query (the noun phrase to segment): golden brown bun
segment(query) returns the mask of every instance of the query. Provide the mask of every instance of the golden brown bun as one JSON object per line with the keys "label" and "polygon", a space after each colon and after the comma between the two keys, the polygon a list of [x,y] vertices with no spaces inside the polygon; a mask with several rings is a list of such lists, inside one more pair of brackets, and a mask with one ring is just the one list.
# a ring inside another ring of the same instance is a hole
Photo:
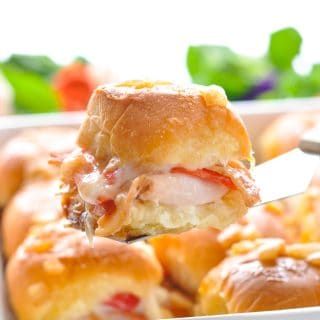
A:
{"label": "golden brown bun", "polygon": [[217,240],[218,231],[217,231],[212,228],[206,229],[195,229],[176,235],[164,235],[152,238],[149,241],[153,248],[167,275],[174,284],[191,294],[195,294],[202,279],[209,270],[220,262],[225,256],[225,250]]}
{"label": "golden brown bun", "polygon": [[251,146],[247,131],[239,117],[229,108],[227,99],[224,92],[220,87],[214,86],[207,87],[194,85],[187,87],[182,87],[166,82],[133,81],[119,84],[100,86],[94,93],[88,105],[87,117],[80,130],[78,142],[81,147],[94,155],[97,159],[107,160],[114,156],[118,156],[123,163],[132,163],[155,166],[172,165],[177,164],[188,167],[207,167],[219,161],[224,163],[230,160],[245,159],[251,159]]}
{"label": "golden brown bun", "polygon": [[64,153],[72,151],[75,146],[76,136],[76,130],[69,128],[42,128],[40,129],[29,129],[22,132],[7,142],[0,150],[0,206],[4,206],[18,189],[25,180],[40,178],[49,179],[57,176],[59,172],[57,168],[47,163],[51,154],[60,155]]}
{"label": "golden brown bun", "polygon": [[3,214],[2,225],[3,245],[5,254],[8,258],[14,253],[17,248],[22,242],[28,233],[31,227],[41,224],[42,225],[57,220],[62,217],[62,212],[59,198],[58,198],[57,193],[59,190],[59,182],[55,180],[41,180],[28,183],[16,193],[4,210]]}
{"label": "golden brown bun", "polygon": [[90,246],[84,233],[70,228],[66,228],[61,225],[55,224],[39,228],[24,241],[9,262],[6,272],[6,276],[10,300],[19,320],[37,320],[76,319],[90,315],[96,307],[117,293],[130,293],[139,297],[143,303],[143,308],[150,319],[157,318],[157,307],[154,295],[157,285],[161,282],[162,276],[161,267],[149,250],[103,238],[94,238],[93,247]]}
{"label": "golden brown bun", "polygon": [[305,113],[300,113],[288,114],[280,117],[270,124],[260,137],[260,150],[261,156],[263,161],[273,158],[281,154],[289,151],[294,148],[298,146],[301,136],[302,138],[303,133],[320,123],[320,112],[307,112]]}
{"label": "golden brown bun", "polygon": [[[293,245],[285,247],[283,242],[278,239],[261,239],[254,242],[246,241],[236,244],[232,251],[235,255],[226,259],[209,273],[202,282],[199,291],[199,303],[197,307],[197,314],[203,315],[227,313],[250,312],[285,309],[320,305],[320,285],[319,278],[320,274],[319,265],[319,250],[317,261],[310,253],[310,248]],[[301,254],[298,259],[297,253]]]}

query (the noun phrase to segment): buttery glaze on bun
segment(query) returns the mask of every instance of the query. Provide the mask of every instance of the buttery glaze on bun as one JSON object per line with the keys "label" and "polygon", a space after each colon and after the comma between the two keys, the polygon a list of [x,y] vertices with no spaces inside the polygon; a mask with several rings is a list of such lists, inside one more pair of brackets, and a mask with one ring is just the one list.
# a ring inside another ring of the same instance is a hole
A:
{"label": "buttery glaze on bun", "polygon": [[51,179],[59,175],[59,170],[58,168],[48,164],[51,154],[58,156],[71,152],[75,147],[76,137],[76,130],[69,128],[53,128],[29,129],[23,131],[13,138],[8,141],[0,150],[0,206],[3,207],[24,182],[28,180],[41,179]]}
{"label": "buttery glaze on bun", "polygon": [[6,276],[10,301],[19,320],[94,319],[111,319],[136,320],[157,319],[161,317],[160,305],[157,299],[157,288],[162,279],[162,271],[150,248],[139,246],[129,245],[108,239],[97,237],[93,239],[93,246],[91,247],[84,233],[72,228],[67,228],[59,224],[54,224],[38,228],[27,238],[10,260],[6,270]]}
{"label": "buttery glaze on bun", "polygon": [[78,141],[80,146],[91,153],[98,159],[107,160],[117,155],[123,163],[135,163],[143,165],[160,166],[171,164],[181,165],[187,167],[207,167],[219,161],[224,162],[251,158],[251,144],[246,130],[241,120],[228,106],[228,101],[223,89],[217,86],[204,87],[200,86],[181,87],[167,82],[156,82],[133,81],[114,85],[108,85],[100,87],[96,90],[89,103],[87,117],[81,128]]}
{"label": "buttery glaze on bun", "polygon": [[195,226],[223,228],[244,214],[259,198],[258,191],[248,169],[241,161],[251,162],[252,158],[251,144],[246,130],[241,120],[230,108],[223,90],[216,86],[197,86],[183,87],[164,82],[132,81],[118,84],[102,86],[95,91],[88,105],[87,116],[80,130],[78,141],[79,150],[70,155],[62,164],[62,178],[66,189],[62,201],[65,214],[73,225],[100,236],[112,236],[123,239],[133,238],[141,235],[185,231]]}
{"label": "buttery glaze on bun", "polygon": [[300,112],[298,113],[293,113],[282,116],[278,118],[268,126],[261,136],[260,139],[260,151],[263,162],[289,151],[294,148],[297,147],[302,136],[308,129],[311,129],[320,123],[320,112],[306,112],[302,113]]}
{"label": "buttery glaze on bun", "polygon": [[24,185],[13,197],[5,208],[3,213],[2,222],[2,226],[3,246],[5,254],[8,258],[12,255],[27,235],[29,231],[33,226],[46,224],[50,222],[55,221],[62,217],[62,213],[60,201],[57,195],[59,188],[59,182],[56,180],[37,180]]}
{"label": "buttery glaze on bun", "polygon": [[199,315],[208,315],[228,313],[235,313],[276,310],[320,305],[320,284],[319,280],[320,274],[320,247],[318,243],[285,245],[283,239],[260,239],[253,241],[245,241],[235,244],[231,250],[232,255],[215,268],[205,277],[200,286],[199,293],[199,301],[195,311]]}
{"label": "buttery glaze on bun", "polygon": [[225,256],[225,251],[221,244],[217,241],[218,231],[212,228],[206,229],[195,229],[176,235],[163,235],[151,238],[149,241],[155,251],[156,255],[163,267],[166,275],[174,284],[186,292],[192,295],[196,294],[198,288],[201,281],[207,272],[223,260]]}

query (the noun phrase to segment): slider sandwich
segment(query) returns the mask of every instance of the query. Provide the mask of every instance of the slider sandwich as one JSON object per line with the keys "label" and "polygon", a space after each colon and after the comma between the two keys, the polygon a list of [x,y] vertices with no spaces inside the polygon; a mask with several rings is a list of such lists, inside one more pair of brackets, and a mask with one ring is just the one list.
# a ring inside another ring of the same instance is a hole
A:
{"label": "slider sandwich", "polygon": [[33,230],[9,261],[6,271],[6,276],[9,300],[18,320],[138,320],[159,319],[165,316],[171,316],[170,310],[163,310],[161,299],[166,299],[165,292],[159,291],[162,274],[161,268],[150,248],[122,243],[110,239],[95,237],[93,241],[94,247],[90,246],[84,233],[73,228],[66,228],[63,224],[55,223],[40,227]]}
{"label": "slider sandwich", "polygon": [[117,84],[98,87],[89,102],[86,118],[81,127],[78,138],[79,149],[64,159],[61,167],[63,186],[62,204],[64,212],[73,226],[87,231],[88,236],[96,235],[126,240],[145,235],[153,235],[170,232],[181,232],[191,228],[212,226],[221,229],[230,224],[246,213],[249,208],[259,201],[258,190],[250,174],[250,167],[253,163],[251,144],[245,127],[241,120],[230,108],[224,92],[220,87],[214,86],[207,87],[195,85],[184,87],[165,82],[131,81]]}
{"label": "slider sandwich", "polygon": [[259,239],[253,241],[244,241],[234,244],[228,257],[218,266],[212,269],[203,280],[199,289],[198,303],[195,309],[197,315],[207,315],[264,311],[320,306],[320,284],[319,280],[320,274],[320,247],[319,243],[285,245],[284,240],[275,238]]}

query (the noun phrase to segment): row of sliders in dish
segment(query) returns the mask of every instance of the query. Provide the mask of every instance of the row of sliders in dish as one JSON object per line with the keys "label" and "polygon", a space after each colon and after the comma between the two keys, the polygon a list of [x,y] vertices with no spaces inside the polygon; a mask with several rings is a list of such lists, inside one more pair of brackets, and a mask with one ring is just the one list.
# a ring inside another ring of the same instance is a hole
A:
{"label": "row of sliders in dish", "polygon": [[[0,171],[5,172],[1,185],[11,187],[5,190],[3,221],[2,227],[5,252],[8,258],[6,276],[10,301],[18,319],[154,319],[168,317],[282,309],[296,307],[320,305],[319,272],[319,237],[316,225],[318,217],[316,203],[320,201],[316,178],[307,195],[286,201],[271,204],[251,212],[221,232],[211,228],[191,230],[180,234],[171,234],[154,237],[144,244],[129,245],[112,240],[93,236],[91,247],[84,233],[64,225],[63,214],[56,196],[59,192],[58,169],[44,165],[50,154],[54,154],[53,164],[59,164],[64,155],[75,147],[75,132],[71,129],[46,129],[25,132],[9,142],[2,150],[0,165]],[[58,146],[60,139],[63,134],[66,145],[51,151],[52,146]],[[31,153],[19,152],[29,144]],[[37,138],[47,136],[42,145]],[[260,138],[264,141],[273,139],[266,135]],[[14,188],[9,184],[15,180]],[[11,174],[15,177],[6,179]]]}

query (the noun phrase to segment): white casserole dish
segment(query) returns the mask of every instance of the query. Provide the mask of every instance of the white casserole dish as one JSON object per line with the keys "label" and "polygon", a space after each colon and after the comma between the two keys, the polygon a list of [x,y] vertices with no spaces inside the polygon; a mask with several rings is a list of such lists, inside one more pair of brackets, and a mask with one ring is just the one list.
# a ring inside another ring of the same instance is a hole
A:
{"label": "white casserole dish", "polygon": [[[320,98],[309,98],[307,99],[290,99],[274,101],[246,101],[233,103],[233,105],[239,112],[247,127],[252,140],[254,150],[255,150],[257,159],[259,159],[259,151],[257,147],[258,137],[267,125],[278,116],[285,113],[292,112],[310,111],[320,109]],[[21,115],[0,117],[0,145],[7,141],[11,137],[18,132],[24,129],[29,128],[55,126],[69,126],[78,127],[85,115],[81,113],[65,113],[37,115]],[[253,313],[201,317],[183,318],[192,320],[201,319],[214,319],[219,320],[224,319],[237,320],[251,319],[262,320],[320,320],[320,307],[311,307],[313,308],[295,309],[277,311]],[[7,300],[4,279],[2,275],[0,278],[0,319],[10,320],[14,318],[10,311],[10,307]],[[3,274],[4,265],[0,254],[0,274]]]}

